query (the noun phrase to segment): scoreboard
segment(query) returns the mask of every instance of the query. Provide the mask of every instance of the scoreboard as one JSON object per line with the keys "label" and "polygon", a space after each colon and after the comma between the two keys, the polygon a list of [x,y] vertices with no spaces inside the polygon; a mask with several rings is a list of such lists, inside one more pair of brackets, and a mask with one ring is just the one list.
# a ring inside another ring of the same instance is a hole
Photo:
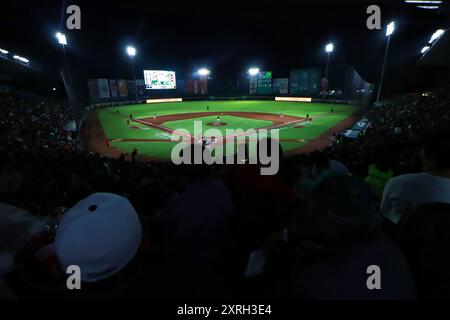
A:
{"label": "scoreboard", "polygon": [[257,77],[256,94],[261,95],[271,95],[272,93],[272,72],[270,71],[262,71],[258,73]]}
{"label": "scoreboard", "polygon": [[309,96],[313,96],[319,94],[321,86],[321,75],[322,73],[320,68],[314,68],[310,69],[301,69],[291,70],[290,75],[289,84],[289,93],[295,95]]}
{"label": "scoreboard", "polygon": [[146,89],[176,89],[176,77],[174,71],[156,70],[144,70],[144,78]]}

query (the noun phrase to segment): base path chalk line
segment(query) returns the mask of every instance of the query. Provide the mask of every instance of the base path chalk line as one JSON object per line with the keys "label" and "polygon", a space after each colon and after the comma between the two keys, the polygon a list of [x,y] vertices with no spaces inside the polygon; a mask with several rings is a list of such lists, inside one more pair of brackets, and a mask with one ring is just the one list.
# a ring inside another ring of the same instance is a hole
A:
{"label": "base path chalk line", "polygon": [[[133,119],[132,121],[152,127],[156,128],[163,131],[171,134],[175,134],[186,137],[191,139],[191,143],[195,142],[196,139],[193,135],[183,132],[165,127],[151,122],[138,119]],[[278,123],[270,126],[254,129],[257,132],[261,130],[271,130],[279,128],[283,128],[289,126],[293,124],[310,122],[310,120],[305,118],[298,118],[298,119],[290,121]],[[173,142],[172,140],[158,139],[114,139],[111,141],[118,142]],[[249,133],[246,131],[222,137],[217,137],[216,143],[222,141],[222,143],[227,143],[230,138],[238,137],[243,135],[247,135]],[[291,141],[295,139],[280,139],[280,142],[287,140]],[[315,119],[324,117],[322,116],[316,116]],[[301,140],[306,141],[300,138],[295,140]],[[287,116],[292,118],[293,116]]]}
{"label": "base path chalk line", "polygon": [[133,120],[133,121],[150,126],[158,129],[172,134],[173,133],[193,139],[195,138],[192,135],[165,127],[149,122],[142,120],[135,119],[137,120]]}

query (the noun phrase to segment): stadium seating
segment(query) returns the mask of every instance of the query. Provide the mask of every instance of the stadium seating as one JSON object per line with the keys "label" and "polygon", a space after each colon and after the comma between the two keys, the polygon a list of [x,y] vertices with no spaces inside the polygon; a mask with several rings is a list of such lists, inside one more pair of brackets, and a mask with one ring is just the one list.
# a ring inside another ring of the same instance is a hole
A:
{"label": "stadium seating", "polygon": [[[76,135],[64,129],[66,122],[73,119],[66,102],[48,98],[27,98],[11,93],[0,93],[0,203],[4,209],[1,219],[8,222],[0,225],[2,256],[0,268],[1,283],[0,296],[23,298],[148,298],[199,297],[273,297],[313,299],[411,299],[416,296],[413,288],[415,279],[419,298],[450,297],[448,281],[442,283],[427,276],[438,270],[446,271],[447,255],[448,204],[432,204],[419,206],[406,215],[400,224],[399,246],[384,235],[379,219],[378,201],[384,187],[378,184],[372,201],[369,189],[362,179],[367,177],[370,164],[395,176],[423,170],[417,152],[421,149],[420,136],[425,129],[437,129],[450,123],[449,88],[444,86],[431,97],[401,96],[365,113],[372,125],[356,140],[338,138],[326,149],[315,155],[294,155],[282,158],[279,175],[266,178],[253,173],[258,165],[229,166],[213,165],[199,172],[185,165],[177,166],[164,162],[141,162],[136,159],[136,153],[110,158],[84,150],[78,144]],[[81,293],[68,292],[61,289],[65,282],[65,272],[58,265],[58,251],[54,252],[48,247],[59,234],[56,228],[65,212],[90,195],[97,192],[117,194],[129,199],[140,220],[142,228],[142,241],[134,256],[126,260],[126,266],[107,278],[89,283]],[[362,294],[358,276],[352,279],[351,261],[366,261],[370,255],[372,263],[385,266],[390,280],[401,279],[397,287],[387,285],[383,295]],[[330,183],[341,196],[330,195],[328,189],[320,189],[333,165],[325,159],[338,161],[346,168],[341,175]],[[297,187],[305,178],[315,181],[311,194]],[[48,227],[36,236],[36,227],[41,222]],[[311,175],[312,168],[321,166],[320,177]],[[15,212],[20,211],[27,219],[18,221]],[[347,282],[339,281],[339,274],[334,271],[340,269]],[[329,279],[325,295],[323,279]],[[245,270],[255,270],[249,277]],[[354,211],[342,212],[344,207]],[[409,277],[409,267],[414,275]]]}

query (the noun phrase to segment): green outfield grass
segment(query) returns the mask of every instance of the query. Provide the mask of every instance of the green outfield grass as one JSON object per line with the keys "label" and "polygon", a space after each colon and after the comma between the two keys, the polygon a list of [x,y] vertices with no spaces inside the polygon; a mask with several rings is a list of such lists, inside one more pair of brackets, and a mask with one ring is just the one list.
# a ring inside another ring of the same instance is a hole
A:
{"label": "green outfield grass", "polygon": [[[290,151],[300,148],[310,141],[315,139],[332,127],[348,118],[356,111],[356,107],[351,105],[337,104],[286,102],[264,101],[236,101],[201,101],[131,105],[103,108],[97,110],[102,127],[107,138],[112,140],[112,146],[123,152],[131,152],[135,147],[139,150],[139,154],[158,159],[170,159],[170,153],[176,142],[170,142],[170,133],[132,121],[128,126],[126,121],[131,113],[134,119],[154,118],[155,113],[157,117],[164,115],[179,114],[193,112],[206,112],[209,105],[209,112],[217,112],[218,116],[222,112],[258,112],[278,115],[282,114],[304,118],[308,114],[313,118],[312,124],[306,123],[302,129],[293,128],[294,124],[279,129],[281,144],[284,151]],[[171,129],[185,129],[193,133],[194,121],[201,120],[203,130],[214,128],[224,133],[226,129],[257,129],[263,127],[271,126],[274,122],[258,119],[252,119],[228,115],[221,116],[221,121],[227,123],[227,126],[217,127],[207,126],[207,123],[216,121],[217,115],[204,117],[170,121],[160,125]],[[162,141],[131,141],[119,141],[123,139],[148,139],[169,140],[168,142]],[[284,141],[282,140],[297,140],[302,139],[305,141]],[[335,112],[330,114],[332,107]],[[129,128],[133,126],[141,129]],[[115,113],[119,109],[119,114]]]}

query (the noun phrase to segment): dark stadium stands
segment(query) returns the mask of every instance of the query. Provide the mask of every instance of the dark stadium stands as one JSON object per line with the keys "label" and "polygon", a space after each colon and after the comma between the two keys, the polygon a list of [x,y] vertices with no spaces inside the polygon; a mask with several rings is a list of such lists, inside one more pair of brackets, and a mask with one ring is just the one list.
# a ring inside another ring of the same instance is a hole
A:
{"label": "dark stadium stands", "polygon": [[[244,297],[322,299],[405,299],[442,297],[449,298],[449,290],[423,274],[425,270],[432,270],[446,258],[442,256],[449,244],[448,237],[433,236],[418,219],[427,220],[433,215],[443,215],[434,225],[442,231],[450,227],[441,207],[427,210],[427,202],[439,202],[450,203],[450,162],[444,151],[450,150],[448,128],[450,122],[449,87],[443,87],[430,96],[398,96],[364,114],[371,124],[357,139],[336,138],[325,151],[282,158],[280,173],[275,176],[260,176],[257,165],[192,167],[160,162],[139,162],[135,153],[114,159],[84,151],[75,142],[78,136],[64,130],[65,123],[72,118],[65,101],[50,98],[24,97],[16,93],[0,93],[1,167],[0,182],[1,298],[45,298],[72,299],[132,297],[166,299],[177,297],[191,298]],[[89,262],[89,251],[72,252],[67,263],[79,264],[92,271],[92,278],[82,278],[85,290],[76,293],[64,289],[65,275],[59,264],[68,248],[63,240],[62,232],[54,229],[58,224],[77,241],[90,240],[100,263]],[[113,232],[101,219],[86,217],[93,239],[63,215],[78,215],[83,205],[100,215],[110,201],[115,201],[117,210],[123,211],[122,222]],[[371,264],[380,266],[385,280],[383,291],[366,290],[366,274],[356,270]],[[403,229],[391,221],[390,210],[397,208],[400,200],[404,207],[420,205]],[[441,179],[434,185],[433,194],[422,188],[422,194],[400,193],[392,204],[390,196],[396,192],[395,185],[402,183],[402,190],[415,190],[414,183],[426,184],[426,179]],[[415,252],[419,240],[421,248],[426,245],[442,248],[425,253],[435,257],[429,260]],[[139,218],[138,232],[126,233],[136,211]],[[100,193],[86,203],[78,202],[94,193]],[[373,182],[373,175],[387,176],[387,179]],[[124,235],[124,242],[113,241],[115,235]],[[433,141],[423,139],[431,129]],[[382,191],[386,183],[390,185],[388,194]]]}

